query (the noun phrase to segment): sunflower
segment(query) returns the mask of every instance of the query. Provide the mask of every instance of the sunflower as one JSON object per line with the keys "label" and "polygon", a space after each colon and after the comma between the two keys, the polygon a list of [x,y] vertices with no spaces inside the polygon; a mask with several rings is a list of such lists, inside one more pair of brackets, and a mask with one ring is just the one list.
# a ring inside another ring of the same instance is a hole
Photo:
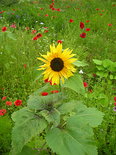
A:
{"label": "sunflower", "polygon": [[72,57],[76,54],[72,54],[72,50],[69,50],[68,48],[62,51],[62,44],[59,43],[56,48],[54,44],[52,45],[54,46],[50,45],[50,52],[47,52],[47,55],[42,55],[41,54],[42,58],[36,58],[40,60],[45,63],[39,67],[41,68],[37,69],[40,70],[44,70],[44,72],[42,73],[44,76],[44,80],[47,79],[50,81],[52,81],[52,86],[54,83],[59,84],[61,80],[63,84],[64,83],[64,79],[66,79],[73,75],[73,73],[77,70],[74,67],[74,65],[72,63],[76,61],[77,59]]}

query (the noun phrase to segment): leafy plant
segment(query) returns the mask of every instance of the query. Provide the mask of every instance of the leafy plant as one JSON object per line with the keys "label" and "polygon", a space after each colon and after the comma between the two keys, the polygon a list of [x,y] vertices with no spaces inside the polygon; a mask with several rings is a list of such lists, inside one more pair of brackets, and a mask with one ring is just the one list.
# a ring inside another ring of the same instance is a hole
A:
{"label": "leafy plant", "polygon": [[[12,134],[12,148],[11,152],[12,154],[16,154],[20,153],[24,146],[34,137],[43,133],[44,133],[44,139],[45,143],[47,146],[47,151],[49,151],[48,147],[58,154],[62,155],[66,154],[70,154],[74,155],[78,153],[80,155],[89,154],[87,155],[93,154],[97,154],[97,149],[95,145],[93,129],[92,128],[96,127],[101,124],[103,116],[103,113],[94,108],[88,108],[84,105],[76,100],[72,100],[68,102],[66,101],[65,100],[65,94],[61,92],[53,94],[46,96],[40,96],[40,94],[41,90],[45,90],[50,85],[46,85],[42,88],[41,88],[31,95],[30,95],[28,100],[27,101],[27,107],[23,108],[22,109],[18,111],[13,113],[12,118],[15,123],[15,126],[13,127]],[[77,92],[77,94],[81,90],[83,90],[83,85],[81,79],[80,79],[78,83],[80,83],[80,89],[76,89],[75,85],[72,83],[68,82],[61,88],[64,89],[69,88]],[[68,79],[75,83],[78,79],[78,75]],[[41,152],[44,148],[38,150]]]}
{"label": "leafy plant", "polygon": [[116,62],[114,62],[108,59],[103,60],[93,59],[93,61],[96,65],[97,70],[96,74],[100,77],[103,78],[103,77],[107,78],[107,77],[112,80],[115,79],[116,79]]}

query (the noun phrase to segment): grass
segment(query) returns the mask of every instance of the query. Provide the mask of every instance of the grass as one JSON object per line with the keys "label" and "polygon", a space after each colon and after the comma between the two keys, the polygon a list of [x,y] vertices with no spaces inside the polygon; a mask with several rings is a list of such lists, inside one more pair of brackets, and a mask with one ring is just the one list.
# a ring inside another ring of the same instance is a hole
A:
{"label": "grass", "polygon": [[[91,75],[96,72],[95,68],[95,64],[93,63],[93,59],[101,59],[99,60],[109,59],[115,62],[116,54],[115,55],[116,48],[115,44],[116,34],[115,36],[116,31],[115,26],[116,26],[115,19],[116,14],[115,10],[116,4],[111,0],[104,1],[96,0],[67,1],[55,0],[55,8],[60,8],[62,11],[54,11],[49,8],[49,5],[53,2],[49,1],[40,1],[36,3],[28,2],[24,2],[19,4],[15,4],[10,6],[5,6],[0,9],[0,11],[6,11],[0,14],[0,28],[7,26],[7,31],[12,32],[11,36],[6,32],[0,32],[0,66],[1,72],[0,93],[0,97],[7,96],[7,100],[9,100],[13,102],[17,99],[21,99],[23,102],[23,106],[26,106],[26,101],[29,95],[40,87],[43,83],[42,79],[38,80],[35,80],[40,72],[36,70],[40,64],[40,63],[37,59],[41,52],[45,54],[49,49],[49,45],[53,43],[57,44],[57,40],[63,40],[63,49],[67,48],[73,49],[74,53],[77,54],[78,59],[87,62],[89,65],[83,68],[80,67],[78,70],[83,69],[84,73],[82,76],[83,80],[87,82],[89,86],[86,90],[86,97],[80,96],[82,95],[77,95],[73,92],[68,91],[67,94],[73,99],[75,95],[80,100],[84,100],[85,104],[92,107],[96,107],[105,113],[104,121],[101,126],[95,129],[95,137],[97,141],[98,151],[100,155],[104,154],[109,155],[115,155],[115,123],[114,125],[115,117],[115,112],[113,112],[113,98],[116,94],[115,93],[115,81],[103,78],[102,79],[98,77],[95,78]],[[37,32],[42,34],[43,36],[37,40],[31,40],[36,34],[31,33],[32,30],[37,30]],[[80,29],[79,25],[80,21],[85,23],[85,28],[91,28],[88,32],[82,29]],[[3,108],[7,108],[4,101],[1,100],[0,107]],[[86,38],[81,38],[80,34],[85,31],[87,35]],[[9,26],[14,23],[17,25],[16,29]],[[44,27],[48,27],[48,32],[44,33]],[[70,23],[69,20],[74,19],[74,22]],[[88,90],[92,89],[93,93],[88,92]],[[19,108],[14,108],[10,114],[14,111]],[[8,148],[4,151],[9,151],[9,147],[5,146]],[[4,153],[3,152],[3,148],[1,148],[0,152]],[[26,27],[29,27],[30,29],[26,31]],[[109,27],[108,24],[113,24]],[[48,14],[48,16],[44,15]]]}

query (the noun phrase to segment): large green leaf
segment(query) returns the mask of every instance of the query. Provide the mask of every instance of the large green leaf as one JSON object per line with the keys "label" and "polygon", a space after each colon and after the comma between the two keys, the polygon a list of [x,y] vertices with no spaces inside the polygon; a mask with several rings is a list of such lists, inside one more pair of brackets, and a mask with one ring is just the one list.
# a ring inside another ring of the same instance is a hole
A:
{"label": "large green leaf", "polygon": [[45,118],[48,122],[48,123],[52,123],[54,126],[58,126],[60,122],[60,113],[57,109],[53,108],[55,109],[50,110],[52,111],[44,110],[38,113]]}
{"label": "large green leaf", "polygon": [[66,114],[73,111],[75,109],[77,102],[78,101],[73,100],[72,101],[64,103],[62,103],[58,108],[58,112],[59,110],[61,114]]}
{"label": "large green leaf", "polygon": [[91,127],[96,127],[101,124],[101,123],[103,119],[104,114],[96,109],[97,108],[88,108],[84,105],[83,107],[83,104],[78,104],[76,108],[75,109],[75,110],[77,114],[75,117],[82,119],[84,120],[82,121],[87,121]]}
{"label": "large green leaf", "polygon": [[43,119],[38,116],[37,116],[31,111],[27,109],[29,108],[24,108],[18,111],[13,113],[12,118],[15,123],[15,126],[13,127],[12,134],[12,154],[15,155],[21,152],[22,149],[25,144],[29,142],[32,138],[33,137],[42,132],[47,126],[47,122]]}
{"label": "large green leaf", "polygon": [[76,60],[73,64],[78,67],[83,67],[88,65],[88,64],[82,61],[77,60],[77,62]]}
{"label": "large green leaf", "polygon": [[83,82],[80,76],[81,75],[76,74],[75,75],[71,77],[67,80],[66,81],[64,85],[64,87],[66,87],[71,89],[75,91],[80,94],[84,94],[85,92],[84,85],[83,87]]}
{"label": "large green leaf", "polygon": [[92,128],[86,123],[88,122],[83,122],[83,119],[78,119],[75,117],[71,117],[68,121],[66,126],[67,127],[63,129],[55,128],[51,129],[46,136],[46,140],[49,147],[55,152],[60,155],[94,155],[92,154],[97,155],[97,150],[95,145],[94,144],[93,137],[93,133]]}
{"label": "large green leaf", "polygon": [[102,61],[97,59],[93,59],[93,62],[98,65],[102,65]]}
{"label": "large green leaf", "polygon": [[62,93],[54,93],[56,94],[52,94],[45,96],[39,96],[39,94],[37,95],[31,95],[28,100],[27,103],[27,105],[29,109],[40,110],[46,109],[49,103],[51,104],[53,104],[51,103],[56,104],[54,103],[62,99]]}

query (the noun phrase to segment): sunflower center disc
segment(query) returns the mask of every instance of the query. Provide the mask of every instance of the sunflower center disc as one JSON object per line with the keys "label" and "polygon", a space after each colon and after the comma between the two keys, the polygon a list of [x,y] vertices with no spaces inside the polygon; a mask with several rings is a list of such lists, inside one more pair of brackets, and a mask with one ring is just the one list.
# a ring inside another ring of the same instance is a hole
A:
{"label": "sunflower center disc", "polygon": [[64,66],[64,61],[63,63],[62,59],[58,58],[54,58],[51,62],[50,66],[52,69],[53,70],[58,72],[62,70]]}

